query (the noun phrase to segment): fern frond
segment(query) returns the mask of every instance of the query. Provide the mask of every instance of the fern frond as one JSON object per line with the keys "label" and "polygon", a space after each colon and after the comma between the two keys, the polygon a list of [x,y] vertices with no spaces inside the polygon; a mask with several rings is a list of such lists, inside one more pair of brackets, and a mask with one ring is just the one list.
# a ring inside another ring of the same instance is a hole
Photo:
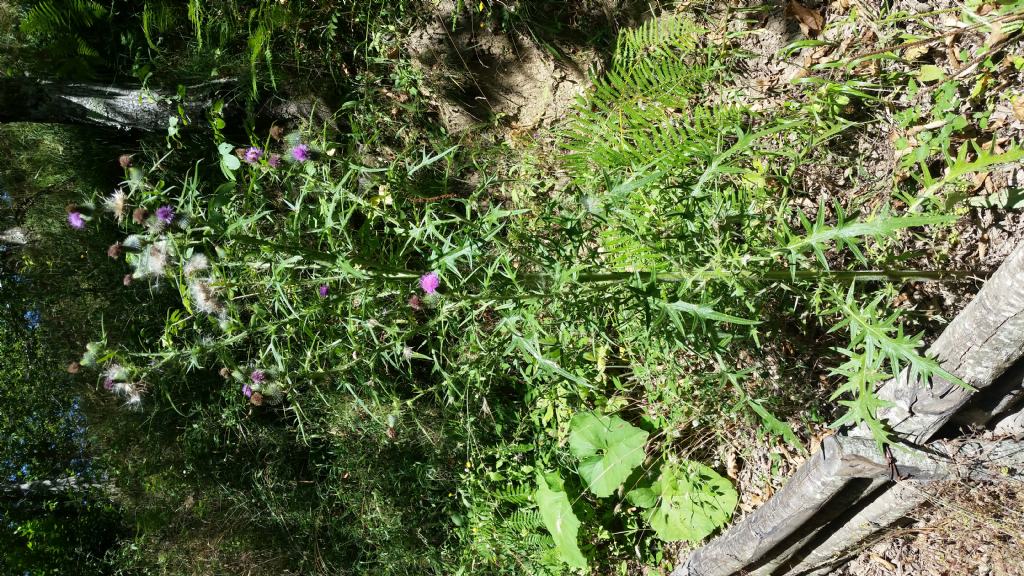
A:
{"label": "fern frond", "polygon": [[532,486],[524,484],[520,485],[512,484],[503,487],[494,493],[495,498],[501,502],[523,505],[529,504],[532,500],[534,489]]}
{"label": "fern frond", "polygon": [[706,106],[703,87],[719,73],[720,67],[713,58],[699,50],[700,39],[706,32],[687,17],[676,15],[652,20],[639,28],[620,32],[617,50],[610,70],[596,82],[592,93],[577,103],[577,116],[565,132],[564,146],[569,150],[568,162],[586,175],[592,167],[612,170],[654,164],[659,167],[699,163],[717,150],[722,127],[740,125],[744,115],[738,107],[724,105]]}
{"label": "fern frond", "polygon": [[651,58],[670,58],[691,53],[698,46],[697,39],[707,32],[690,19],[679,16],[651,19],[638,27],[624,30],[618,35],[613,65],[618,68],[627,68],[634,63]]}
{"label": "fern frond", "polygon": [[107,15],[107,10],[100,4],[92,0],[65,0],[58,2],[51,0],[45,0],[38,3],[28,10],[20,25],[22,31],[29,36],[44,37],[51,37],[75,31],[81,27],[88,27],[99,21]]}

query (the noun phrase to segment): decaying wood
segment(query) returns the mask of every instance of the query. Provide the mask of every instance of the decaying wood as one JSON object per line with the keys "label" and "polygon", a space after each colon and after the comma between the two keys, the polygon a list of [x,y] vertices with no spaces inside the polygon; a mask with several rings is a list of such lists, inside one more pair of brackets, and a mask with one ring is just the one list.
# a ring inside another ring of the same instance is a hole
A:
{"label": "decaying wood", "polygon": [[[714,542],[717,546],[698,549],[687,561],[673,572],[673,576],[704,576],[733,574],[745,568],[747,574],[768,575],[785,566],[792,556],[816,539],[822,531],[827,537],[798,565],[804,570],[826,560],[904,515],[922,500],[906,497],[908,488],[900,488],[891,495],[893,482],[885,481],[896,476],[912,480],[896,484],[912,487],[922,483],[950,479],[983,480],[1023,479],[1021,472],[1024,467],[1024,444],[1019,442],[974,440],[954,442],[939,442],[921,449],[900,445],[893,449],[898,462],[895,468],[878,450],[873,440],[835,436],[825,439],[821,447],[785,487],[741,524],[744,530],[730,530]],[[835,499],[844,497],[854,502],[862,498],[876,498],[862,511],[836,529],[821,530],[846,510]],[[849,489],[856,479],[868,479],[872,483],[861,483],[853,494],[840,494],[843,489]],[[818,517],[826,503],[831,506],[830,516]],[[787,569],[786,574],[801,574]],[[1013,473],[1002,474],[1001,468]]]}
{"label": "decaying wood", "polygon": [[214,94],[228,87],[224,82],[217,82],[189,88],[182,101],[176,101],[168,95],[147,89],[91,84],[58,82],[27,77],[0,77],[0,122],[46,122],[100,126],[117,129],[162,132],[168,129],[170,117],[179,117],[179,109],[196,124],[205,125],[205,114],[213,102]]}
{"label": "decaying wood", "polygon": [[847,560],[853,547],[880,530],[891,525],[930,498],[925,486],[929,481],[960,479],[972,481],[982,480],[995,481],[1021,481],[1024,468],[1024,444],[1017,441],[997,441],[968,440],[964,441],[938,443],[932,447],[933,455],[923,451],[915,451],[910,458],[919,464],[923,458],[936,464],[935,472],[929,479],[917,478],[899,481],[869,496],[869,503],[841,525],[824,532],[825,537],[809,546],[806,555],[791,557],[786,564],[778,563],[785,568],[777,573],[785,576],[820,575],[829,574],[838,563]]}
{"label": "decaying wood", "polygon": [[992,420],[1009,414],[1017,410],[1024,401],[1024,363],[1018,362],[1006,372],[993,384],[972,397],[968,403],[950,420],[949,425],[955,428],[969,428],[973,426],[983,426]]}
{"label": "decaying wood", "polygon": [[[806,547],[813,541],[819,540],[821,535],[829,528],[830,524],[818,522],[815,526],[802,529],[800,533],[795,534],[786,541],[760,560],[754,565],[746,570],[745,576],[770,576],[786,563],[798,552]],[[889,482],[889,477],[875,479],[863,490],[863,494],[873,494]]]}
{"label": "decaying wood", "polygon": [[829,533],[828,537],[813,547],[809,554],[787,568],[782,574],[792,576],[807,574],[824,575],[833,572],[836,561],[848,559],[844,556],[850,549],[851,544],[859,543],[883,527],[889,526],[904,516],[915,507],[925,502],[928,498],[928,494],[924,489],[925,481],[907,480],[882,490],[870,505],[860,510],[839,529]]}
{"label": "decaying wood", "polygon": [[714,574],[731,574],[749,565],[764,555],[816,515],[851,479],[842,457],[841,448],[834,437],[824,439],[820,450],[798,469],[791,481],[746,519],[729,530],[708,546],[697,550],[688,561],[672,572],[673,576],[702,576]]}
{"label": "decaying wood", "polygon": [[[905,493],[909,488],[894,489],[891,485],[873,490],[883,469],[894,476],[909,474],[918,481],[947,478],[965,472],[954,463],[953,456],[937,446],[929,446],[926,451],[908,450],[896,452],[896,469],[890,469],[887,462],[880,461],[866,428],[857,428],[847,437],[825,442],[821,451],[800,467],[792,479],[764,505],[705,546],[695,551],[671,573],[675,576],[727,576],[743,571],[756,570],[758,574],[770,574],[789,561],[789,557],[803,550],[803,555],[791,561],[807,571],[870,533],[904,515],[915,500]],[[961,314],[956,317],[928,351],[947,369],[979,391],[993,385],[1024,353],[1024,289],[1024,245],[1013,252]],[[930,383],[911,381],[907,372],[883,385],[878,395],[894,404],[879,414],[908,445],[920,446],[924,444],[965,405],[973,393],[966,388],[938,379]],[[975,462],[978,473],[968,467],[966,475],[993,476]],[[852,505],[869,496],[874,499],[859,511]],[[856,482],[853,478],[875,478],[874,483]],[[842,514],[851,517],[846,521],[836,520]],[[816,533],[828,536],[822,543]],[[822,546],[821,552],[814,556],[814,549]],[[823,528],[834,521],[840,524]]]}
{"label": "decaying wood", "polygon": [[1024,409],[1018,412],[1009,416],[998,422],[993,431],[996,436],[1010,436],[1018,440],[1024,439]]}

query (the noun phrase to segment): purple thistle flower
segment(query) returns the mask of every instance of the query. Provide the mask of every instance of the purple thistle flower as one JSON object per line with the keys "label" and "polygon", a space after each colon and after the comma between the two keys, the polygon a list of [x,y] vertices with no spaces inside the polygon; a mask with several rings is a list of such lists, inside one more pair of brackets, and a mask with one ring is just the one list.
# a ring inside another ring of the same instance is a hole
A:
{"label": "purple thistle flower", "polygon": [[243,387],[242,391],[243,395],[247,398],[251,398],[253,391],[249,384],[245,384]]}
{"label": "purple thistle flower", "polygon": [[274,153],[269,156],[268,161],[268,165],[273,168],[278,168],[281,164],[281,155]]}
{"label": "purple thistle flower", "polygon": [[165,205],[160,207],[156,210],[156,216],[158,220],[164,224],[171,224],[175,217],[175,213],[174,209],[170,206]]}
{"label": "purple thistle flower", "polygon": [[77,211],[73,211],[68,213],[67,218],[69,224],[73,229],[80,230],[85,227],[85,221],[82,214]]}
{"label": "purple thistle flower", "polygon": [[321,297],[326,297],[328,294],[329,289],[328,285],[324,284],[319,287],[318,292]]}
{"label": "purple thistle flower", "polygon": [[112,378],[108,377],[104,380],[103,388],[109,391],[113,389],[114,384],[114,380]]}
{"label": "purple thistle flower", "polygon": [[291,154],[294,160],[298,162],[303,162],[308,161],[311,157],[310,149],[308,145],[304,144],[299,144],[291,149]]}
{"label": "purple thistle flower", "polygon": [[250,375],[252,382],[256,384],[262,384],[266,379],[266,373],[262,370],[254,370]]}
{"label": "purple thistle flower", "polygon": [[256,147],[249,147],[245,152],[244,156],[244,160],[248,163],[252,164],[258,162],[262,156],[263,152],[260,148]]}
{"label": "purple thistle flower", "polygon": [[424,275],[419,279],[420,288],[427,294],[431,295],[436,293],[440,283],[438,275],[435,271]]}

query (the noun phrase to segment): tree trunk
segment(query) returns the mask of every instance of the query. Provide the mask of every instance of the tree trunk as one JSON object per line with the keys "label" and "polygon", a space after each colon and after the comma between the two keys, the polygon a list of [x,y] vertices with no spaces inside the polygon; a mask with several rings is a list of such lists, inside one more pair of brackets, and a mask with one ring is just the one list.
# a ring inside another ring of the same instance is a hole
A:
{"label": "tree trunk", "polygon": [[171,117],[179,117],[179,105],[192,124],[205,125],[204,114],[212,103],[217,92],[230,88],[230,83],[216,82],[188,88],[183,102],[176,102],[167,95],[146,89],[53,81],[24,77],[0,77],[0,122],[38,122],[85,125],[150,132],[166,131]]}
{"label": "tree trunk", "polygon": [[0,232],[0,243],[9,246],[23,246],[28,244],[32,238],[32,233],[20,226],[16,226]]}
{"label": "tree trunk", "polygon": [[[148,132],[164,132],[169,128],[170,117],[179,118],[183,112],[189,123],[178,122],[182,130],[207,126],[205,115],[214,101],[227,95],[237,84],[233,79],[218,80],[187,88],[183,99],[178,100],[177,95],[133,87],[61,82],[24,77],[0,77],[0,122],[33,122],[82,125]],[[331,107],[317,96],[278,94],[258,103],[254,108],[257,121],[269,125],[274,122],[295,123],[314,121],[338,130]],[[229,125],[240,125],[245,111],[236,105],[223,110]]]}

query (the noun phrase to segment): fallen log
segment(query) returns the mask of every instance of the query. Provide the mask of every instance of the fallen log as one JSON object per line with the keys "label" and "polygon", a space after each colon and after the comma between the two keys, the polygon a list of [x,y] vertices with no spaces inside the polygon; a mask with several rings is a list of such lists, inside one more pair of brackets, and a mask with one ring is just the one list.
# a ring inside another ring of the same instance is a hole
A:
{"label": "fallen log", "polygon": [[[844,514],[856,517],[855,510],[847,510],[871,493],[871,484],[856,483],[841,474],[850,467],[833,461],[854,445],[837,440],[799,468],[793,478],[765,504],[710,543],[696,550],[672,572],[673,576],[728,576],[737,572],[769,568],[758,573],[770,574],[800,550],[813,545],[816,532],[823,532],[822,527]],[[1024,284],[1024,249],[1024,244],[1016,248],[962,313],[957,316],[927,352],[938,359],[943,368],[961,378],[976,390],[983,390],[997,382],[999,376],[1018,360],[1024,351],[1024,291],[1017,289]],[[894,405],[879,413],[897,435],[911,445],[923,445],[967,403],[971,396],[971,390],[940,379],[927,383],[912,381],[907,370],[898,377],[884,384],[877,394]],[[865,426],[849,432],[849,439],[869,440],[871,435]],[[906,467],[908,454],[897,454],[898,469]],[[875,502],[891,489],[883,485]],[[898,499],[900,492],[887,498]]]}
{"label": "fallen log", "polygon": [[829,531],[826,537],[813,544],[810,551],[803,557],[791,560],[780,574],[787,576],[828,573],[848,558],[845,554],[854,546],[881,529],[891,525],[928,499],[930,495],[923,487],[930,482],[938,480],[998,481],[1013,480],[1018,481],[1024,477],[1024,444],[1013,440],[995,441],[970,440],[955,442],[941,442],[932,448],[933,453],[914,451],[908,457],[920,467],[925,460],[936,465],[929,475],[900,481],[879,491],[869,503],[839,527]]}
{"label": "fallen log", "polygon": [[[972,440],[936,443],[920,449],[908,446],[893,448],[899,459],[898,466],[879,453],[873,440],[840,436],[825,438],[821,447],[785,487],[742,524],[746,529],[726,532],[715,549],[723,552],[717,556],[700,556],[698,565],[692,558],[673,572],[673,576],[701,576],[733,573],[748,567],[744,574],[769,575],[781,568],[786,576],[799,574],[835,558],[851,544],[859,542],[882,526],[887,526],[927,499],[927,493],[920,489],[921,484],[943,480],[1024,480],[1024,443],[1013,441]],[[816,518],[812,527],[807,525],[825,504],[834,504],[840,488],[851,488],[858,479],[871,480],[855,490],[854,498],[874,498],[870,504],[842,523],[838,529],[821,530],[845,510],[839,507],[827,519]],[[773,538],[774,534],[757,530],[766,524],[776,531],[787,531],[792,535],[806,532],[790,542]],[[809,543],[814,550],[794,562],[790,559]],[[744,546],[730,549],[729,544],[740,544]],[[783,548],[776,552],[771,549],[781,544]],[[902,479],[893,483],[894,474]],[[760,564],[754,561],[768,556]]]}

